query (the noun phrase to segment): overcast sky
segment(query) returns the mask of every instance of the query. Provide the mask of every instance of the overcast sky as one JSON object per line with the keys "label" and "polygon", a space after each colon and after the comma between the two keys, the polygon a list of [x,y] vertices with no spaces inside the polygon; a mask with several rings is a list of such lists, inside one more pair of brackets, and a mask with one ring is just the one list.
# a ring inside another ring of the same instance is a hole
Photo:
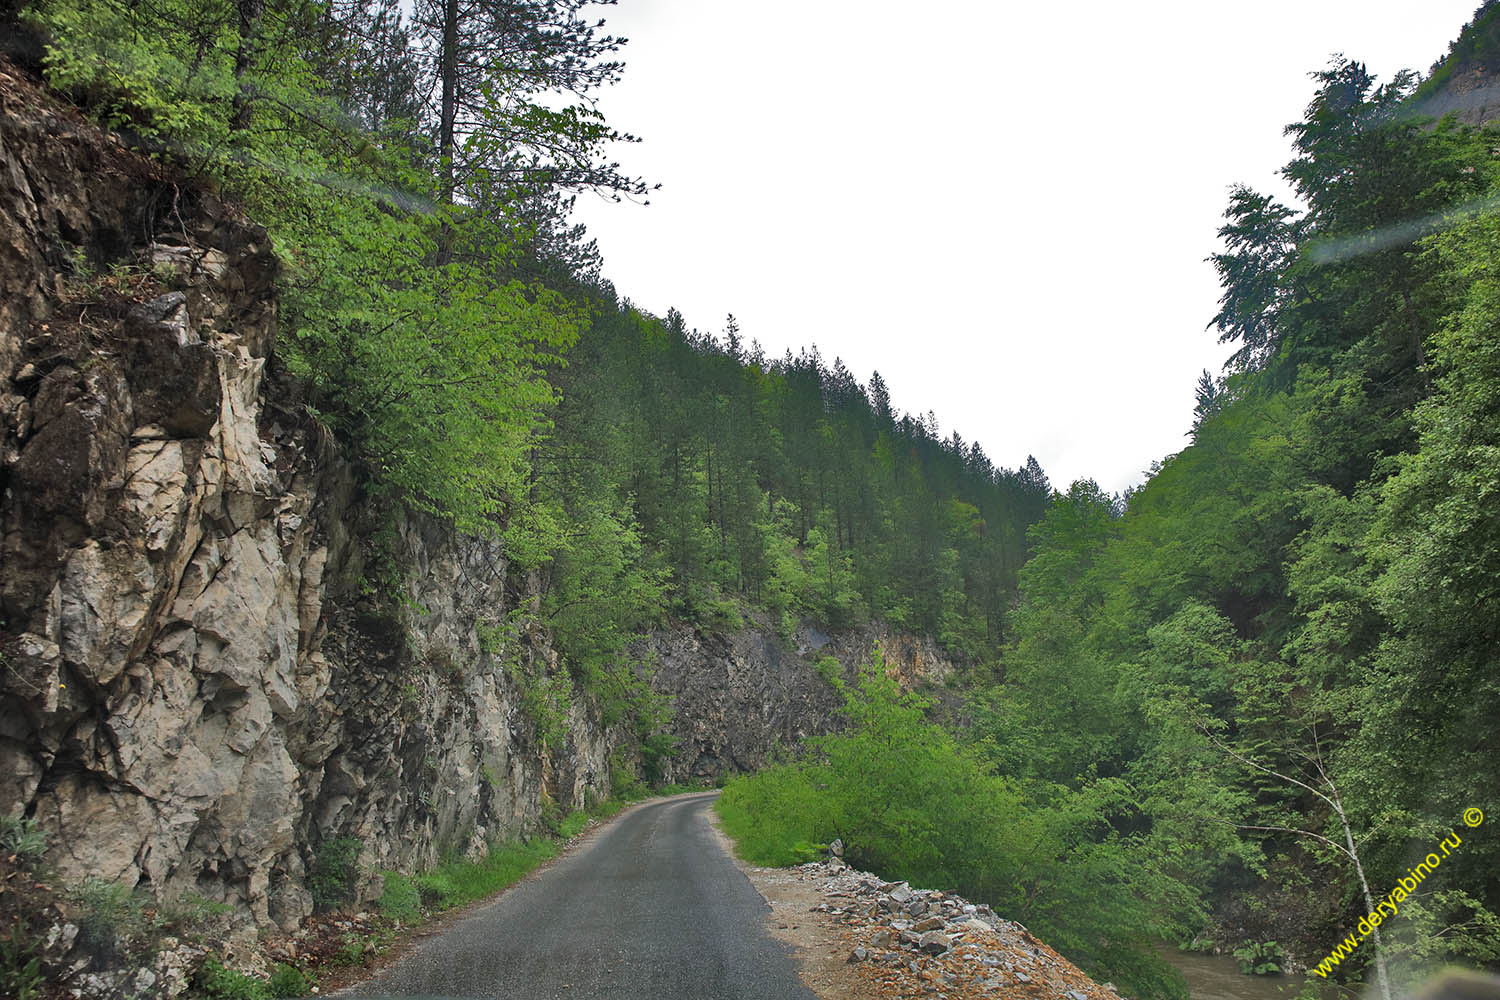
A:
{"label": "overcast sky", "polygon": [[979,440],[995,463],[1014,467],[1035,453],[1057,488],[1086,477],[1115,492],[1142,480],[1149,463],[1184,446],[1200,370],[1218,371],[1228,352],[1205,327],[1217,309],[1218,287],[1208,257],[1232,183],[1285,192],[1276,171],[1290,156],[1282,126],[1299,118],[1313,91],[1307,75],[1339,51],[1366,62],[1381,79],[1406,66],[1425,72],[1473,13],[1480,0],[1296,0],[1021,3],[975,0],[920,5],[890,0],[623,0],[599,11],[628,43],[626,76],[600,104],[612,124],[645,140],[616,151],[627,170],[663,185],[646,207],[580,197],[579,215],[600,242],[607,277],[637,306],[661,316],[673,305],[699,330],[721,332],[728,312],[773,355],[816,343],[829,364],[838,356],[861,381],[880,370],[899,410],[937,413],[942,432]]}

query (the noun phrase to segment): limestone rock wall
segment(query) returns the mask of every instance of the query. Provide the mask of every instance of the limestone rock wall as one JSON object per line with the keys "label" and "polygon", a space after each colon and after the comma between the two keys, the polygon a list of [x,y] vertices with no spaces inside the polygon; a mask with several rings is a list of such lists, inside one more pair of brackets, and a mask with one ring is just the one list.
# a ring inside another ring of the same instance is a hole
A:
{"label": "limestone rock wall", "polygon": [[[235,906],[243,928],[292,927],[312,909],[304,874],[322,842],[358,838],[363,869],[427,867],[441,854],[537,826],[545,796],[565,809],[608,791],[610,754],[621,741],[585,699],[575,705],[570,746],[555,755],[542,751],[509,673],[479,646],[475,627],[520,599],[500,548],[409,518],[397,522],[391,558],[404,568],[405,594],[383,595],[371,582],[369,539],[376,524],[335,444],[308,412],[275,362],[277,263],[264,232],[212,197],[113,143],[0,69],[0,488],[0,812],[35,816],[51,837],[51,860],[65,885],[96,877],[170,897],[191,893]],[[541,640],[513,652],[540,669],[558,669],[556,655]]]}
{"label": "limestone rock wall", "polygon": [[904,687],[944,682],[956,666],[931,640],[893,632],[876,625],[828,633],[806,625],[785,640],[767,623],[725,634],[707,635],[688,629],[660,630],[636,645],[635,654],[654,665],[653,688],[674,698],[677,753],[665,766],[668,779],[678,781],[711,780],[763,766],[778,748],[793,748],[805,738],[827,734],[840,724],[841,697],[819,671],[817,662],[829,656],[838,660],[843,678],[852,681],[856,669],[879,647],[890,670]]}

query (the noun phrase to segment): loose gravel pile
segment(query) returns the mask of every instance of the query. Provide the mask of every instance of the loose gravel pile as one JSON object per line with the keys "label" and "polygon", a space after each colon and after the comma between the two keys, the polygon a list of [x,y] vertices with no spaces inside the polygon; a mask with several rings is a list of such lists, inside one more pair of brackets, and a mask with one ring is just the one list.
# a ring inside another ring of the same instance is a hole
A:
{"label": "loose gravel pile", "polygon": [[1017,923],[1001,918],[987,905],[973,904],[954,894],[913,888],[906,882],[886,882],[873,875],[850,868],[837,857],[788,870],[800,880],[816,884],[823,901],[811,909],[849,927],[854,945],[847,959],[873,987],[871,994],[880,997],[987,998],[1013,1000],[1122,1000],[1112,984],[1099,985]]}

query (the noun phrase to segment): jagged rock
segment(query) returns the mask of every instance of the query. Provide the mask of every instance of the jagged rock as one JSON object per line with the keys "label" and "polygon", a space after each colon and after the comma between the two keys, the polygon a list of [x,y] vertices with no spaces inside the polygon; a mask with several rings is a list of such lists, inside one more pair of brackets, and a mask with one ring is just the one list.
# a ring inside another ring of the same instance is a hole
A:
{"label": "jagged rock", "polygon": [[864,962],[868,957],[868,952],[866,948],[859,946],[853,949],[846,963],[855,963]]}
{"label": "jagged rock", "polygon": [[166,1000],[175,1000],[185,994],[191,985],[194,976],[203,963],[205,953],[202,948],[190,945],[181,945],[173,939],[166,939],[161,944],[161,949],[155,957],[153,968],[156,978],[157,995]]}
{"label": "jagged rock", "polygon": [[665,765],[669,780],[714,779],[765,765],[777,746],[790,746],[829,732],[839,723],[842,698],[813,666],[820,657],[834,655],[848,671],[866,660],[879,644],[898,679],[909,684],[921,679],[940,681],[955,668],[932,641],[895,633],[877,624],[827,634],[805,625],[787,640],[780,637],[774,624],[768,621],[721,635],[704,635],[685,628],[665,629],[632,646],[631,655],[655,661],[652,688],[674,698],[678,753]]}
{"label": "jagged rock", "polygon": [[935,916],[930,916],[919,921],[913,925],[913,930],[921,933],[936,930],[944,929],[945,923],[941,917]]}
{"label": "jagged rock", "polygon": [[80,932],[79,927],[71,922],[63,922],[51,926],[42,944],[43,954],[60,957],[66,955],[72,948]]}
{"label": "jagged rock", "polygon": [[939,955],[949,950],[952,943],[949,936],[940,931],[935,930],[922,934],[917,944],[919,950],[934,955]]}

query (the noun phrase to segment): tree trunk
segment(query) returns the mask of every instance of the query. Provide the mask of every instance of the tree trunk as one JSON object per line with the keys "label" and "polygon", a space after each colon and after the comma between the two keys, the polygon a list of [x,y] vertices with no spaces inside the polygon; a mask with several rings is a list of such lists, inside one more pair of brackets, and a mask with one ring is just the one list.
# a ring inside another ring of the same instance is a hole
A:
{"label": "tree trunk", "polygon": [[439,135],[438,139],[441,177],[441,197],[450,205],[454,199],[456,186],[454,161],[458,91],[458,55],[459,33],[458,0],[443,0],[442,44],[439,63],[441,89]]}
{"label": "tree trunk", "polygon": [[250,96],[244,78],[254,57],[256,33],[265,8],[265,0],[236,0],[236,10],[238,18],[239,39],[236,51],[234,72],[237,85],[230,122],[230,131],[240,131],[248,126],[251,110]]}
{"label": "tree trunk", "polygon": [[[1337,814],[1346,838],[1349,856],[1354,866],[1366,903],[1366,912],[1373,914],[1377,912],[1376,905],[1360,860],[1355,842],[1336,787],[1328,781]],[[1378,927],[1372,927],[1371,931],[1374,945],[1374,958],[1382,1000],[1393,1000],[1385,962],[1383,947]]]}

